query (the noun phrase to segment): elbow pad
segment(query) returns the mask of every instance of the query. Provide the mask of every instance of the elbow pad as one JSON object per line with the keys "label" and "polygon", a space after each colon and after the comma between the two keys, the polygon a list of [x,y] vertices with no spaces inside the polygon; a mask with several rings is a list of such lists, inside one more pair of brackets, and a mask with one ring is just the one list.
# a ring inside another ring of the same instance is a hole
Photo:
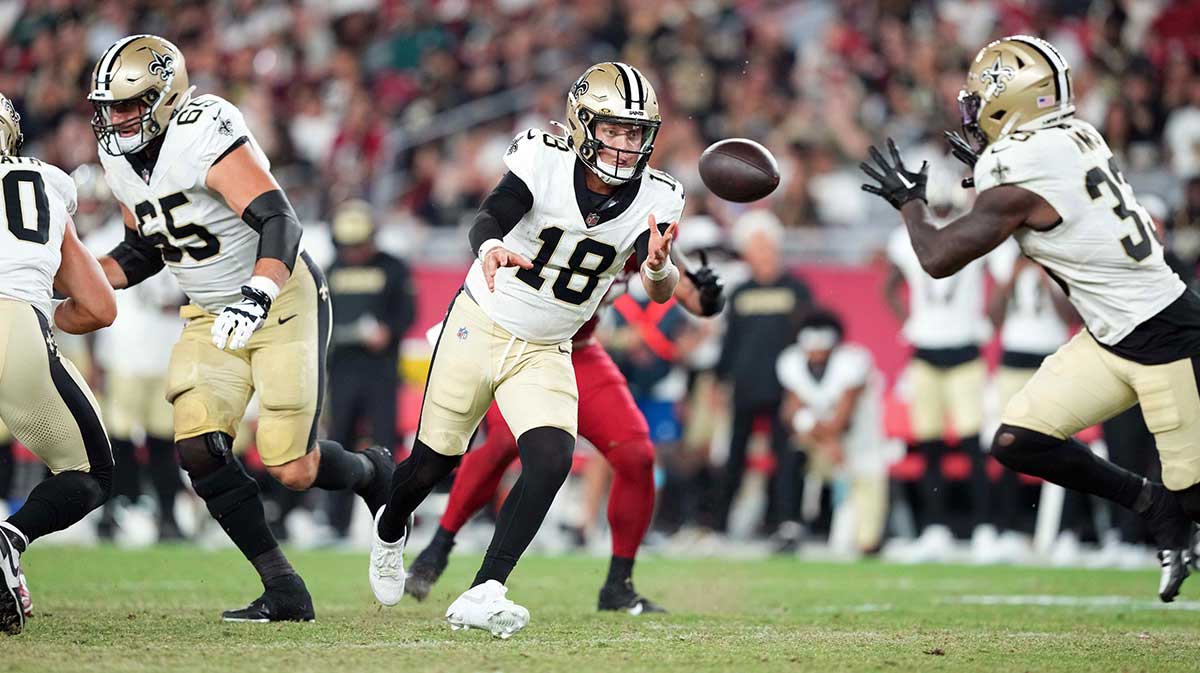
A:
{"label": "elbow pad", "polygon": [[257,253],[258,259],[268,258],[281,260],[291,272],[297,259],[302,231],[297,215],[282,190],[275,189],[264,193],[255,198],[245,209],[241,218],[260,235]]}
{"label": "elbow pad", "polygon": [[131,287],[160,272],[165,264],[159,249],[132,229],[126,227],[124,233],[125,239],[110,251],[109,255],[121,268],[127,278],[127,287]]}

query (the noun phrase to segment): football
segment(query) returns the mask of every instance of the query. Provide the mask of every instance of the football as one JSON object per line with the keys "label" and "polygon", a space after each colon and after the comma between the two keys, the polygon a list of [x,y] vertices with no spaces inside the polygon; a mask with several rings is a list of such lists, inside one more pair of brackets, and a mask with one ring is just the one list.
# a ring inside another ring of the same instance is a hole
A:
{"label": "football", "polygon": [[732,138],[716,142],[705,150],[699,159],[699,173],[706,187],[720,198],[735,202],[752,202],[766,197],[779,185],[780,177],[777,161],[768,149],[755,141],[743,138]]}

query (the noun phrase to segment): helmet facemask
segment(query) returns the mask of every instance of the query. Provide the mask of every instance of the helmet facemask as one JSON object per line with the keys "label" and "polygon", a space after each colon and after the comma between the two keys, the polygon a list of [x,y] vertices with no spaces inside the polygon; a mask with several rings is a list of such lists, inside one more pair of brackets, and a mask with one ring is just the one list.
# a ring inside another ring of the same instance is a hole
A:
{"label": "helmet facemask", "polygon": [[979,125],[979,116],[982,106],[982,102],[978,94],[972,93],[962,89],[957,97],[963,135],[976,151],[980,152],[988,146],[989,140]]}
{"label": "helmet facemask", "polygon": [[[589,110],[581,109],[578,115],[585,129],[586,139],[580,144],[579,157],[601,180],[610,185],[619,185],[638,178],[643,172],[648,164],[657,132],[661,122],[645,120],[632,120],[627,118],[597,115],[592,114]],[[622,126],[627,132],[635,127],[641,130],[641,141],[638,149],[619,148],[606,143],[597,134],[597,127],[601,124],[610,124]],[[607,150],[615,153],[614,164],[604,161],[601,154]]]}
{"label": "helmet facemask", "polygon": [[[110,155],[117,156],[134,153],[143,149],[164,130],[154,118],[162,99],[157,90],[151,89],[134,98],[115,101],[106,101],[92,100],[95,111],[91,125],[100,146]],[[141,105],[143,110],[141,114],[118,123],[112,121],[113,108],[118,105]]]}

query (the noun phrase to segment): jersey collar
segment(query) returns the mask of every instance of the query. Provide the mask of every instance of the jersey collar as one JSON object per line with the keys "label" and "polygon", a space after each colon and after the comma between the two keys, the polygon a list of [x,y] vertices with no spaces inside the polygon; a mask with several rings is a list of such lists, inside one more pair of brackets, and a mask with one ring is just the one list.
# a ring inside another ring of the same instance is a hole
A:
{"label": "jersey collar", "polygon": [[638,195],[642,181],[641,176],[622,185],[606,200],[596,207],[592,208],[595,193],[590,191],[586,186],[585,171],[590,170],[577,158],[574,164],[574,187],[577,204],[586,226],[589,228],[616,218],[626,211]]}
{"label": "jersey collar", "polygon": [[137,175],[147,184],[149,183],[158,159],[166,134],[162,133],[151,141],[147,146],[138,152],[123,155]]}

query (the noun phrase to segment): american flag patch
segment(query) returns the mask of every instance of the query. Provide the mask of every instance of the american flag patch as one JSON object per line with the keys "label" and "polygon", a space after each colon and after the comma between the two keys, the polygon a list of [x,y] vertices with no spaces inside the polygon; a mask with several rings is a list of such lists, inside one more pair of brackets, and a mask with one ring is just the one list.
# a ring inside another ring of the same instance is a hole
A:
{"label": "american flag patch", "polygon": [[1055,105],[1056,101],[1055,96],[1039,96],[1036,100],[1037,106],[1039,109],[1051,107]]}

